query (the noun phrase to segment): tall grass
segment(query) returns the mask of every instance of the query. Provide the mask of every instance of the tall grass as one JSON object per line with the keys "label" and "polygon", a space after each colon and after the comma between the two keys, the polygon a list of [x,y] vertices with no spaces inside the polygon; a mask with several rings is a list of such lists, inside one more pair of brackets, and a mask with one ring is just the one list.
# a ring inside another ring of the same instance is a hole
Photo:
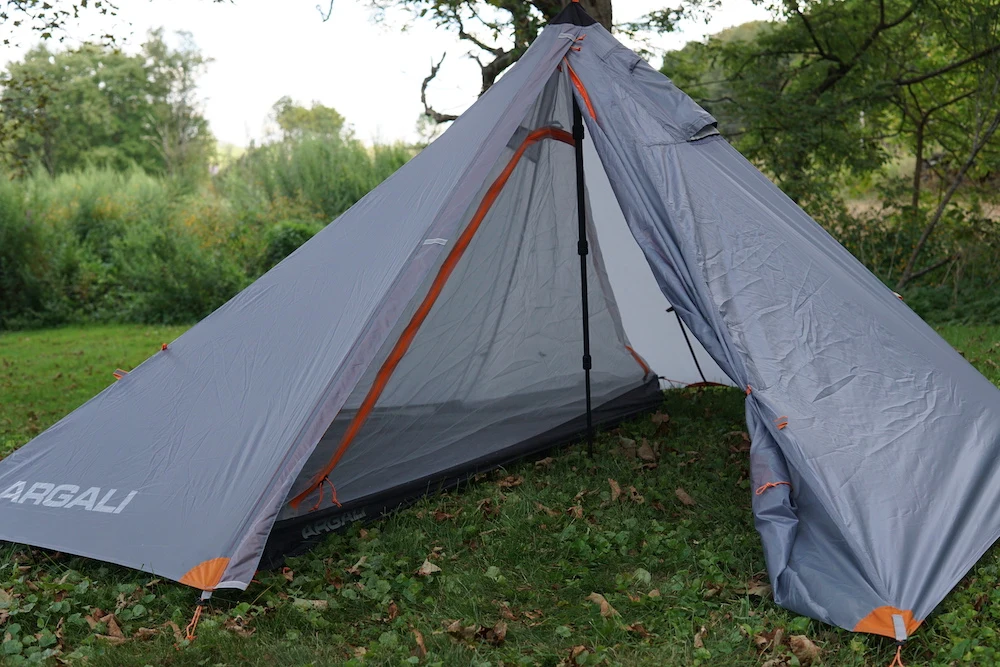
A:
{"label": "tall grass", "polygon": [[206,315],[340,214],[405,162],[410,152],[399,146],[369,148],[348,139],[308,139],[264,146],[250,151],[216,177],[193,191],[189,184],[151,176],[138,169],[122,172],[94,167],[53,178],[42,172],[16,181],[0,180],[0,328],[13,329],[83,322],[129,322],[162,323],[192,322]]}

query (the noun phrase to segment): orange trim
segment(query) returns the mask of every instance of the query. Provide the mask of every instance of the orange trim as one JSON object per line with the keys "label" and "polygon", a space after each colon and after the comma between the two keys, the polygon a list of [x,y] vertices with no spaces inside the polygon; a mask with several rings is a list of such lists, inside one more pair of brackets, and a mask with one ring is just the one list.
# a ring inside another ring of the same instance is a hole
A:
{"label": "orange trim", "polygon": [[584,101],[586,107],[591,118],[596,120],[596,114],[588,93],[582,83],[566,59],[564,58],[571,81],[574,86],[580,94]]}
{"label": "orange trim", "polygon": [[181,583],[206,591],[214,590],[220,581],[229,563],[230,558],[221,557],[204,561],[190,570],[182,577],[178,581]]}
{"label": "orange trim", "polygon": [[625,347],[642,369],[645,375],[648,375],[652,372],[650,368],[640,355],[630,346],[626,345]]}
{"label": "orange trim", "polygon": [[916,620],[910,610],[902,610],[889,606],[883,606],[875,609],[857,623],[853,630],[855,632],[862,632],[886,636],[895,639],[894,625],[892,619],[892,615],[902,615],[908,637],[912,634],[923,621]]}
{"label": "orange trim", "polygon": [[534,131],[527,136],[512,157],[510,161],[488,190],[477,210],[442,264],[428,292],[378,372],[374,382],[345,432],[334,455],[326,466],[316,474],[308,487],[289,502],[296,509],[322,482],[335,468],[365,422],[392,375],[436,301],[456,266],[527,148],[534,143],[544,139],[554,139],[573,146],[574,140],[570,133],[556,127],[544,127]]}

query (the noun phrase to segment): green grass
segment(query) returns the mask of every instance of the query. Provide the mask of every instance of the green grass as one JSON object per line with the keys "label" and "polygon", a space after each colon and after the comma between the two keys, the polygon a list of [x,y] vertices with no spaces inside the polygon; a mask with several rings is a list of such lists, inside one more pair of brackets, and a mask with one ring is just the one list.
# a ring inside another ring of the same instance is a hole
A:
{"label": "green grass", "polygon": [[[197,594],[188,588],[108,564],[12,545],[0,546],[0,664],[50,661],[87,659],[87,665],[329,665],[333,664],[516,665],[799,665],[787,643],[757,647],[781,627],[783,636],[805,635],[822,649],[822,665],[888,665],[896,648],[886,639],[846,632],[781,610],[770,600],[759,539],[752,524],[742,393],[732,389],[674,391],[666,394],[661,412],[671,416],[665,428],[646,416],[600,436],[593,460],[576,448],[489,475],[457,492],[432,498],[382,521],[329,538],[309,555],[289,560],[287,572],[261,572],[249,591],[216,593],[193,643],[178,642],[169,623],[185,627]],[[108,384],[114,367],[130,368],[181,332],[179,328],[103,327],[0,335],[0,442],[15,447]],[[995,628],[1000,620],[1000,558],[991,551],[958,586],[904,649],[906,665],[994,664],[1000,654]],[[995,382],[1000,382],[1000,327],[947,327],[941,333]],[[630,455],[625,439],[648,442],[659,457],[655,464]],[[100,638],[116,632],[107,622],[90,625],[102,613],[113,612],[125,641]],[[588,595],[601,593],[619,614],[606,618]],[[441,570],[428,576],[416,573],[426,559]],[[622,497],[612,502],[611,478],[621,486]],[[417,631],[422,636],[427,655],[416,655]],[[677,488],[689,494],[695,504],[681,503]]]}

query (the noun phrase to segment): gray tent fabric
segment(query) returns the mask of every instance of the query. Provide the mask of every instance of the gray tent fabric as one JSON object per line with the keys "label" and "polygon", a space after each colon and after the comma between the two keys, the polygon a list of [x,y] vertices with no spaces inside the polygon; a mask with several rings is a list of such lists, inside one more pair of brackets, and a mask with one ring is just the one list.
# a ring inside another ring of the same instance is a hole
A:
{"label": "gray tent fabric", "polygon": [[596,25],[571,30],[587,38],[568,58],[589,97],[588,128],[629,225],[666,296],[721,367],[747,392],[746,409],[752,448],[753,511],[762,540],[776,602],[799,613],[849,629],[905,639],[1000,535],[1000,485],[991,482],[1000,464],[1000,393],[847,251],[716,133],[706,130],[715,120],[603,29]]}
{"label": "gray tent fabric", "polygon": [[[686,377],[709,356],[713,379],[723,375],[746,392],[754,514],[777,604],[846,629],[906,639],[1000,534],[1000,485],[990,483],[1000,462],[1000,393],[862,265],[717,134],[714,118],[572,4],[493,87],[428,148],[283,262],[141,366],[0,462],[0,539],[50,548],[139,568],[205,590],[247,587],[273,531],[314,535],[364,516],[365,503],[388,507],[405,495],[578,433],[583,409],[582,337],[572,105],[575,99],[586,121],[588,193],[601,199],[586,210],[595,400],[611,419],[651,404],[657,382],[629,342],[629,328],[645,324],[638,307],[624,324],[618,303],[630,285],[606,267],[603,249],[634,243],[663,298],[650,308],[671,305],[696,341],[686,353]],[[677,349],[677,335],[661,342]]]}

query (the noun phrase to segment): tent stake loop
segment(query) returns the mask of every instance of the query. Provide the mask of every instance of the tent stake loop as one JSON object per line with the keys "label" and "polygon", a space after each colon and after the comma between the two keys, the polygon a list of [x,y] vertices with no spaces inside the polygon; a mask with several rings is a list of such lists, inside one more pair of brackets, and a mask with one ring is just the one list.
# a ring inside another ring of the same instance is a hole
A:
{"label": "tent stake loop", "polygon": [[578,222],[579,235],[578,240],[578,253],[580,257],[581,277],[581,303],[583,334],[583,351],[582,366],[585,374],[586,418],[588,453],[593,458],[594,448],[594,434],[592,416],[591,377],[592,360],[590,353],[589,309],[587,270],[587,257],[589,253],[589,245],[587,241],[586,206],[583,148],[584,130],[581,110],[574,94],[573,101],[573,131],[576,167]]}

